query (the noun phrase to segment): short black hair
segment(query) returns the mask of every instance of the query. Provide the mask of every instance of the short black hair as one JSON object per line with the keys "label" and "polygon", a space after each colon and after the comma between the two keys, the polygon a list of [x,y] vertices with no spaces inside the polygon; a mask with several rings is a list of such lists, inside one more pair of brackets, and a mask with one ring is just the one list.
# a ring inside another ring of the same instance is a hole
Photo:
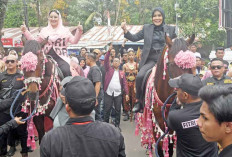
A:
{"label": "short black hair", "polygon": [[210,61],[210,65],[213,63],[211,62],[217,61],[221,61],[223,65],[224,63],[224,61],[220,58],[214,58]]}
{"label": "short black hair", "polygon": [[218,50],[223,50],[224,52],[224,48],[222,47],[217,47],[216,49],[216,53]]}
{"label": "short black hair", "polygon": [[87,53],[88,58],[89,57],[94,61],[96,61],[96,55],[93,53]]}
{"label": "short black hair", "polygon": [[90,99],[86,99],[77,103],[73,104],[67,100],[67,102],[70,107],[74,113],[80,116],[87,115],[89,115],[93,110],[95,106],[96,100],[96,98],[88,98]]}
{"label": "short black hair", "polygon": [[87,48],[85,47],[81,47],[81,49],[79,50],[85,49],[87,52]]}
{"label": "short black hair", "polygon": [[200,89],[199,94],[200,98],[208,104],[209,111],[213,114],[215,118],[219,123],[220,124],[223,122],[232,122],[232,85],[215,85],[213,86],[204,86],[204,87]]}

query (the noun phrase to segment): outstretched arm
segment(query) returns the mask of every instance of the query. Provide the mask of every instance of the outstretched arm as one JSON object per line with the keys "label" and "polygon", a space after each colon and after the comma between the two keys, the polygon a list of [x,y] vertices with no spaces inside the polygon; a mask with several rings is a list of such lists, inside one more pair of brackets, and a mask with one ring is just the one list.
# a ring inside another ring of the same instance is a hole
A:
{"label": "outstretched arm", "polygon": [[27,40],[37,40],[38,42],[42,42],[43,40],[39,34],[37,38],[36,38],[33,36],[32,35],[28,30],[25,24],[23,26],[22,24],[20,28],[22,32],[23,33]]}
{"label": "outstretched arm", "polygon": [[126,22],[125,19],[123,23],[122,21],[121,28],[123,29],[124,33],[124,37],[129,40],[134,41],[134,42],[137,41],[144,39],[144,26],[142,30],[135,34],[134,35],[132,34],[127,30]]}
{"label": "outstretched arm", "polygon": [[83,28],[81,24],[80,26],[80,21],[79,24],[76,30],[75,36],[73,36],[70,32],[69,41],[71,44],[77,44],[79,41],[83,32]]}
{"label": "outstretched arm", "polygon": [[142,30],[135,34],[131,34],[128,30],[127,33],[123,34],[125,35],[123,36],[129,40],[134,41],[132,42],[138,41],[144,39],[144,27]]}

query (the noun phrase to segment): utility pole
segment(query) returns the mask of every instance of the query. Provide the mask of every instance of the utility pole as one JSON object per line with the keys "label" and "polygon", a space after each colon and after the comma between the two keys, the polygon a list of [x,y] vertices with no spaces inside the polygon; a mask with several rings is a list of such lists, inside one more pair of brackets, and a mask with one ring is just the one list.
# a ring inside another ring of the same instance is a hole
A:
{"label": "utility pole", "polygon": [[24,16],[25,24],[29,31],[28,17],[27,5],[26,0],[23,0],[24,6]]}
{"label": "utility pole", "polygon": [[40,30],[41,25],[40,16],[41,15],[40,8],[40,1],[39,0],[35,0],[36,4],[37,16],[39,28],[39,32]]}
{"label": "utility pole", "polygon": [[178,19],[179,13],[177,11],[179,7],[179,5],[177,1],[177,0],[176,1],[175,5],[176,17],[176,27],[175,32],[177,36],[178,37],[179,37],[178,26]]}

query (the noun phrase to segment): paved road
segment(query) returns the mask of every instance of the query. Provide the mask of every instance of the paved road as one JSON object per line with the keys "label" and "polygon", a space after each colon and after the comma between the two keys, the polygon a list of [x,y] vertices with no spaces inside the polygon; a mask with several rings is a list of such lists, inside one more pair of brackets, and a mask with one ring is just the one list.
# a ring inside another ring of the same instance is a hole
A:
{"label": "paved road", "polygon": [[[128,122],[121,121],[121,125],[122,133],[125,139],[126,151],[126,155],[129,157],[147,157],[146,153],[146,149],[142,148],[140,142],[140,136],[135,136],[134,134],[135,128],[135,124],[134,122],[126,121]],[[39,157],[39,150],[38,141],[37,143],[37,150],[31,153],[29,153],[29,157]],[[17,149],[17,153],[13,156],[17,157],[21,157],[20,153],[19,153],[21,148],[18,145]]]}

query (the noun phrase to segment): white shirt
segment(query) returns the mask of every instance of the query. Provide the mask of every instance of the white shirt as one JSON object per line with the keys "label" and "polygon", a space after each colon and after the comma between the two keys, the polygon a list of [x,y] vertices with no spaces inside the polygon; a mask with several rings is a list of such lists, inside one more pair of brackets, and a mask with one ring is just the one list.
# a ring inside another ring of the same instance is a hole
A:
{"label": "white shirt", "polygon": [[114,94],[114,97],[119,96],[121,93],[121,86],[119,76],[119,70],[115,70],[111,80],[108,87],[106,91],[107,94],[111,96]]}

